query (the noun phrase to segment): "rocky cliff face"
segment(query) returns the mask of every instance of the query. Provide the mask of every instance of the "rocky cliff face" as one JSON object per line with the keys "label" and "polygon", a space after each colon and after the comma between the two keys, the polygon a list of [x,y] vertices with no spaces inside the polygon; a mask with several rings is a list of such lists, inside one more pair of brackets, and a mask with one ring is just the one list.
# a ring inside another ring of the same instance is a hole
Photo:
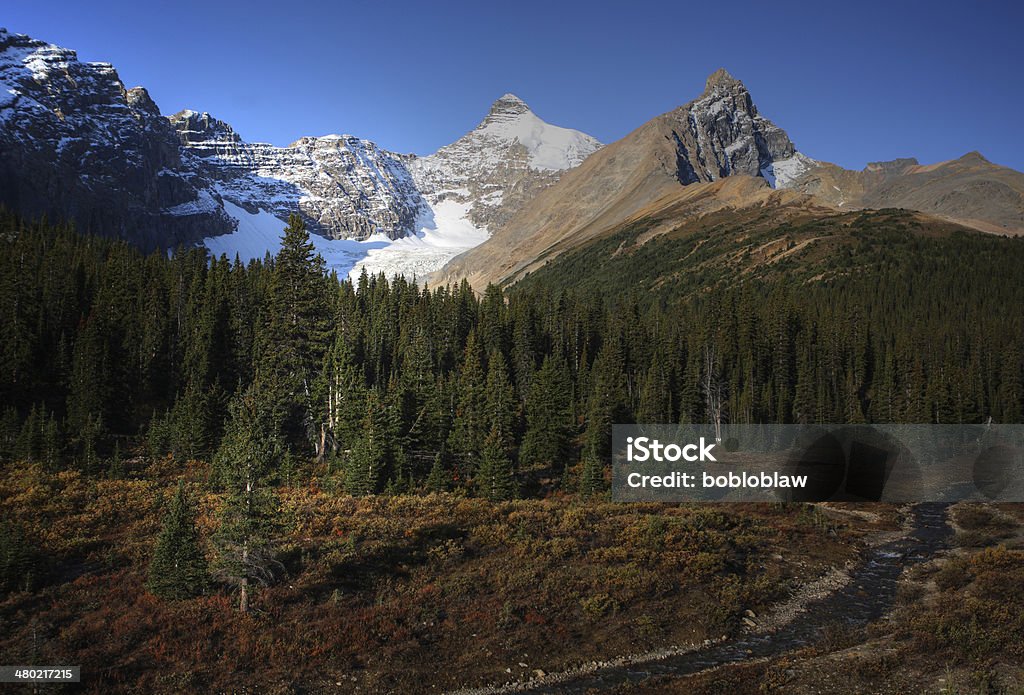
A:
{"label": "rocky cliff face", "polygon": [[703,95],[660,118],[676,148],[679,181],[684,184],[713,181],[731,175],[762,176],[773,187],[787,187],[792,180],[816,162],[797,152],[786,132],[759,114],[745,85],[721,68],[708,77]]}
{"label": "rocky cliff face", "polygon": [[213,182],[218,193],[226,199],[252,212],[261,208],[284,220],[293,212],[301,212],[311,231],[331,239],[363,239],[378,233],[393,239],[412,234],[417,216],[425,211],[426,205],[406,166],[411,157],[393,154],[377,147],[374,143],[351,136],[305,137],[284,148],[262,143],[246,143],[227,124],[204,113],[183,111],[168,118],[178,132],[183,147],[195,158],[204,177]]}
{"label": "rocky cliff face", "polygon": [[195,174],[188,157],[179,147],[177,135],[143,88],[126,89],[113,67],[105,63],[82,63],[72,51],[0,29],[0,202],[28,217],[74,220],[80,230],[130,239],[147,249],[172,246],[231,231],[234,222],[224,213],[217,198]]}
{"label": "rocky cliff face", "polygon": [[202,175],[214,183],[218,195],[248,210],[265,209],[282,219],[292,212],[301,212],[314,232],[331,239],[364,239],[378,233],[395,240],[418,232],[417,223],[430,214],[431,206],[446,201],[456,201],[476,228],[498,227],[540,190],[557,180],[564,170],[576,166],[601,144],[581,132],[549,125],[533,114],[524,102],[509,93],[495,102],[483,122],[467,135],[429,156],[401,155],[383,150],[371,142],[346,135],[303,138],[284,149],[263,143],[246,143],[229,125],[205,113],[184,111],[169,117],[185,149],[199,162]]}

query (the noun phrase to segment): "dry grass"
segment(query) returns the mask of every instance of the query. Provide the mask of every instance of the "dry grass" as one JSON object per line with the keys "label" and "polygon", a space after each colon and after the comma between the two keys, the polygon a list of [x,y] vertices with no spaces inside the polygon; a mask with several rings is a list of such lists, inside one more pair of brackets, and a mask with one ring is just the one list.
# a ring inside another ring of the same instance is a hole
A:
{"label": "dry grass", "polygon": [[[0,662],[17,663],[26,659],[82,664],[86,692],[239,691],[259,685],[261,692],[331,691],[410,692],[506,680],[539,667],[551,672],[586,661],[717,636],[734,630],[744,609],[760,609],[798,584],[849,558],[854,551],[843,535],[798,506],[674,507],[659,505],[582,504],[570,499],[493,503],[450,496],[352,498],[322,491],[315,485],[281,490],[282,510],[289,532],[279,541],[286,572],[275,586],[257,593],[252,615],[238,615],[231,596],[219,593],[178,604],[157,600],[142,589],[148,558],[173,481],[94,481],[72,473],[50,474],[30,465],[0,468],[0,513],[20,525],[47,561],[43,586],[35,592],[10,595],[0,603]],[[202,505],[198,523],[208,535],[220,500],[191,484]],[[188,477],[201,479],[202,466],[196,466]]]}

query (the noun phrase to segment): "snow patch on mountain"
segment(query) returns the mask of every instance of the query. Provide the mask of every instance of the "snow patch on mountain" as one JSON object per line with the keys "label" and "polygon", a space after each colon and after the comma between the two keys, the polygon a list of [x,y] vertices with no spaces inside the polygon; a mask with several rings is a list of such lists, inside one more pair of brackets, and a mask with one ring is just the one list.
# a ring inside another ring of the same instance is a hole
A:
{"label": "snow patch on mountain", "polygon": [[[225,199],[224,204],[225,211],[238,223],[234,233],[204,238],[203,244],[215,258],[224,255],[233,261],[236,256],[243,262],[263,259],[267,254],[274,255],[280,250],[283,233],[287,223],[266,210],[261,209],[253,213]],[[316,252],[323,257],[329,269],[335,270],[342,276],[347,275],[354,265],[372,249],[386,247],[390,240],[382,234],[363,241],[344,239],[329,239],[311,233],[310,238]]]}
{"label": "snow patch on mountain", "polygon": [[819,162],[799,152],[795,152],[791,157],[774,161],[762,168],[760,173],[768,182],[771,187],[781,189],[790,188],[801,175],[819,164]]}
{"label": "snow patch on mountain", "polygon": [[417,221],[418,230],[415,235],[395,240],[380,248],[369,248],[365,257],[352,268],[350,275],[355,280],[364,268],[372,275],[383,272],[386,277],[400,275],[410,278],[415,277],[422,280],[430,273],[441,268],[452,258],[484,242],[489,236],[487,229],[475,226],[468,218],[469,205],[452,200],[443,200],[430,206],[430,210]]}
{"label": "snow patch on mountain", "polygon": [[[476,227],[466,219],[467,206],[448,199],[433,206],[417,220],[418,231],[415,235],[393,240],[382,234],[376,234],[365,240],[329,239],[313,234],[309,235],[316,252],[324,258],[327,268],[356,281],[364,269],[371,275],[382,273],[389,278],[396,275],[422,279],[457,255],[483,242],[488,236],[487,230]],[[268,211],[261,209],[254,213],[224,199],[224,209],[237,223],[236,231],[228,234],[205,238],[203,244],[215,258],[225,254],[231,261],[237,258],[245,263],[264,259],[267,254],[276,255],[279,250],[286,223]]]}

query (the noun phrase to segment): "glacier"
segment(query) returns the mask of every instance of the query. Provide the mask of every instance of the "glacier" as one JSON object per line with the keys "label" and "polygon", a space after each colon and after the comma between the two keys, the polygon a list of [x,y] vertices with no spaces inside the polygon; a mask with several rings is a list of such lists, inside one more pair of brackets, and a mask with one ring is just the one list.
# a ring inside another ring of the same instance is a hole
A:
{"label": "glacier", "polygon": [[[398,275],[411,279],[422,279],[457,255],[483,242],[488,236],[487,230],[475,226],[466,219],[467,205],[447,200],[431,206],[417,221],[418,230],[414,235],[393,240],[383,234],[376,234],[363,240],[343,239],[330,239],[314,234],[309,235],[316,252],[324,259],[328,269],[356,281],[364,270],[371,275],[382,273],[388,278]],[[254,213],[224,199],[224,209],[237,223],[237,229],[232,233],[204,238],[203,244],[213,257],[226,256],[230,261],[237,259],[245,264],[279,252],[286,222],[262,208]]]}

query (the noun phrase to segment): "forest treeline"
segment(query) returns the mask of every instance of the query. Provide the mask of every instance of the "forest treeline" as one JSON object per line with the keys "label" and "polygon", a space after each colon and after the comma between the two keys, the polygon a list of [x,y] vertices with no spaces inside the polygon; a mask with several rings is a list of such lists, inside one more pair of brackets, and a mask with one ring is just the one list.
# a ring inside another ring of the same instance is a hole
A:
{"label": "forest treeline", "polygon": [[[492,285],[479,297],[465,284],[426,290],[409,280],[365,276],[354,282],[326,273],[297,217],[291,221],[279,255],[245,265],[195,249],[146,256],[123,242],[78,235],[70,228],[27,222],[7,213],[0,215],[0,403],[0,456],[118,476],[128,455],[210,460],[213,482],[226,475],[227,454],[254,446],[273,447],[274,478],[286,482],[306,467],[319,466],[352,493],[454,489],[498,499],[563,487],[593,491],[602,487],[613,422],[705,422],[716,416],[730,422],[1020,422],[1024,411],[1024,245],[1011,240],[965,235],[920,240],[884,262],[822,282],[751,279],[674,300],[647,295],[547,287],[537,281],[506,294]],[[271,439],[249,443],[253,430]]]}

